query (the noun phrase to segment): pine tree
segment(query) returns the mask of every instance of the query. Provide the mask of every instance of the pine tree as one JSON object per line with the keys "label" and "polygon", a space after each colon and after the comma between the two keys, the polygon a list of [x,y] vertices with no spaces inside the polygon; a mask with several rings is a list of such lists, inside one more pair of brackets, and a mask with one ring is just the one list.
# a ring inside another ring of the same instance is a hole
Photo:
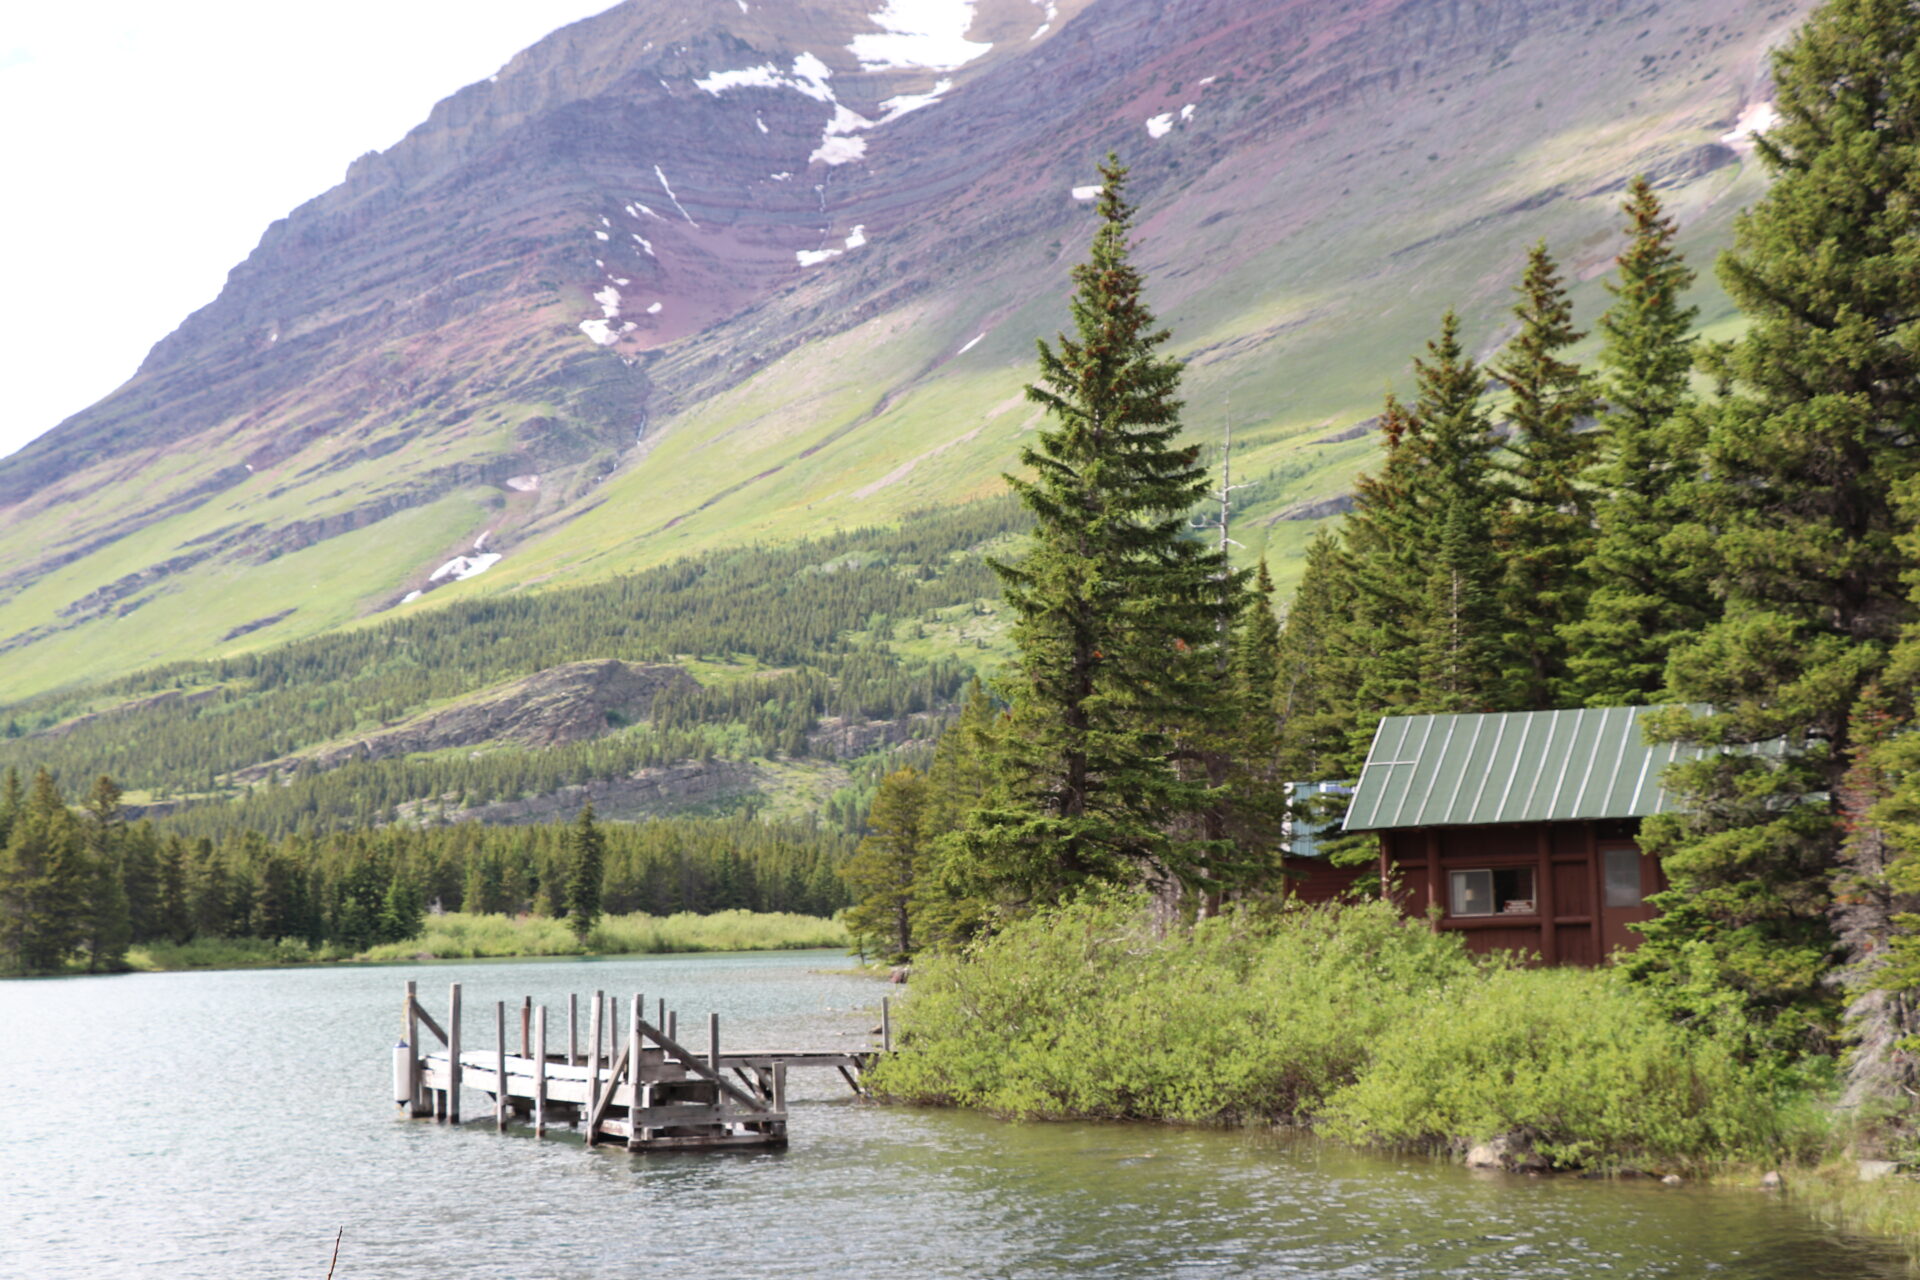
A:
{"label": "pine tree", "polygon": [[80,832],[50,773],[40,769],[12,823],[7,846],[0,854],[0,952],[12,957],[16,966],[27,971],[55,971],[64,965],[81,940],[88,883]]}
{"label": "pine tree", "polygon": [[[1567,683],[1566,645],[1558,632],[1583,614],[1588,588],[1583,565],[1591,551],[1592,527],[1588,498],[1580,482],[1592,454],[1592,437],[1579,431],[1598,406],[1589,378],[1564,353],[1584,336],[1573,327],[1572,307],[1556,264],[1542,241],[1530,251],[1514,312],[1521,326],[1493,369],[1511,393],[1508,479],[1512,502],[1498,517],[1494,533],[1502,569],[1498,610],[1503,629],[1500,640],[1514,688],[1503,696],[1504,705],[1517,709],[1549,709],[1559,705]],[[1468,524],[1452,534],[1463,546],[1479,532]]]}
{"label": "pine tree", "polygon": [[374,941],[384,943],[406,941],[419,935],[423,926],[425,910],[422,892],[417,882],[404,869],[396,869],[388,882],[379,912]]}
{"label": "pine tree", "polygon": [[190,885],[189,857],[186,843],[179,835],[169,835],[162,846],[159,857],[158,924],[159,936],[183,946],[194,938],[195,926]]}
{"label": "pine tree", "polygon": [[924,941],[916,927],[922,896],[930,876],[930,843],[926,826],[929,790],[927,779],[910,767],[889,773],[882,781],[869,814],[870,833],[863,839],[856,854],[839,871],[857,901],[844,915],[848,930],[864,943],[870,942],[895,964],[909,959]]}
{"label": "pine tree", "polygon": [[124,970],[132,935],[132,923],[125,883],[124,861],[126,826],[121,809],[121,788],[104,774],[96,779],[86,801],[82,839],[86,881],[86,913],[81,942],[87,953],[89,972]]}
{"label": "pine tree", "polygon": [[1644,704],[1655,696],[1663,683],[1668,654],[1677,642],[1705,628],[1717,612],[1707,579],[1708,554],[1677,541],[1674,530],[1687,527],[1686,490],[1697,469],[1701,441],[1688,387],[1694,356],[1690,335],[1698,309],[1680,302],[1695,278],[1674,245],[1677,230],[1645,177],[1635,178],[1623,207],[1630,244],[1617,260],[1619,279],[1607,285],[1615,300],[1598,323],[1604,341],[1598,358],[1604,402],[1595,463],[1586,477],[1594,496],[1596,539],[1584,570],[1593,587],[1584,615],[1563,626],[1574,700],[1595,707]]}
{"label": "pine tree", "polygon": [[1425,358],[1414,361],[1418,398],[1410,411],[1390,398],[1383,416],[1388,452],[1380,474],[1361,480],[1345,532],[1357,598],[1350,642],[1357,652],[1355,702],[1367,711],[1354,722],[1352,750],[1363,755],[1379,714],[1480,711],[1501,708],[1499,591],[1502,571],[1491,542],[1501,494],[1494,470],[1495,438],[1481,402],[1482,370],[1463,353],[1457,316],[1449,311]]}
{"label": "pine tree", "polygon": [[605,873],[605,837],[596,823],[592,803],[587,801],[568,833],[567,844],[569,863],[565,888],[569,927],[583,944],[600,917],[603,882]]}
{"label": "pine tree", "polygon": [[1706,350],[1702,366],[1728,388],[1709,413],[1703,482],[1689,488],[1715,592],[1726,600],[1725,616],[1670,657],[1666,682],[1674,698],[1712,711],[1664,715],[1667,735],[1713,744],[1783,743],[1784,753],[1716,755],[1672,771],[1687,814],[1648,820],[1646,843],[1663,855],[1672,884],[1633,964],[1684,1005],[1703,972],[1743,996],[1779,1039],[1817,1038],[1832,1029],[1830,876],[1845,858],[1840,807],[1853,754],[1856,704],[1877,680],[1912,609],[1905,598],[1894,498],[1920,463],[1920,347],[1911,340],[1920,294],[1911,209],[1920,167],[1920,16],[1906,0],[1828,0],[1774,58],[1780,122],[1757,146],[1777,181],[1736,226],[1736,247],[1720,261],[1720,278],[1752,322],[1740,340]]}
{"label": "pine tree", "polygon": [[1276,696],[1280,735],[1278,772],[1287,781],[1320,781],[1353,778],[1359,765],[1352,757],[1357,708],[1354,701],[1354,670],[1361,653],[1352,638],[1355,603],[1352,567],[1337,535],[1322,529],[1308,545],[1303,574],[1282,628],[1276,662]]}
{"label": "pine tree", "polygon": [[0,777],[0,849],[4,849],[9,838],[14,824],[24,809],[24,793],[17,768],[9,766]]}
{"label": "pine tree", "polygon": [[1180,363],[1159,353],[1168,338],[1143,301],[1143,279],[1129,261],[1132,209],[1124,199],[1125,171],[1111,159],[1101,168],[1100,223],[1090,261],[1075,268],[1074,336],[1039,344],[1040,379],[1027,393],[1052,419],[1021,457],[1034,476],[1007,480],[1037,521],[1028,553],[1018,564],[999,564],[1018,657],[1006,685],[1013,721],[997,743],[994,795],[968,822],[964,870],[975,885],[1019,904],[1053,901],[1092,884],[1147,881],[1206,889],[1229,847],[1176,833],[1176,822],[1208,807],[1208,788],[1176,767],[1174,729],[1199,698],[1205,665],[1187,659],[1217,638],[1224,564],[1216,551],[1184,536],[1185,514],[1207,490],[1196,447],[1178,442]]}

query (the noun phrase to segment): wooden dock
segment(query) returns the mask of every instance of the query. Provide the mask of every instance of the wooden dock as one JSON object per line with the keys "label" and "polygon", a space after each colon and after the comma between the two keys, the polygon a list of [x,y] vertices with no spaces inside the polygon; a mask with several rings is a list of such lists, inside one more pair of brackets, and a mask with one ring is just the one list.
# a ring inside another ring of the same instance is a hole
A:
{"label": "wooden dock", "polygon": [[[708,1014],[705,1046],[697,1051],[680,1040],[677,1015],[660,999],[650,1022],[642,995],[632,996],[623,1036],[619,1001],[596,991],[590,1000],[586,1042],[581,1045],[580,997],[568,996],[565,1050],[550,1044],[548,1010],[525,997],[517,1008],[495,1002],[491,1047],[468,1048],[463,1038],[462,984],[450,984],[447,1021],[444,1027],[421,1006],[414,981],[405,983],[401,1041],[394,1048],[394,1102],[407,1116],[459,1124],[462,1088],[489,1094],[492,1118],[502,1132],[512,1121],[530,1125],[540,1137],[560,1123],[583,1131],[587,1147],[618,1143],[631,1152],[679,1148],[780,1147],[787,1144],[786,1077],[791,1067],[836,1069],[856,1094],[865,1094],[860,1077],[875,1055],[891,1048],[890,1009],[883,997],[880,1049],[723,1051],[718,1015]],[[443,1045],[441,1052],[422,1052],[423,1029]]]}

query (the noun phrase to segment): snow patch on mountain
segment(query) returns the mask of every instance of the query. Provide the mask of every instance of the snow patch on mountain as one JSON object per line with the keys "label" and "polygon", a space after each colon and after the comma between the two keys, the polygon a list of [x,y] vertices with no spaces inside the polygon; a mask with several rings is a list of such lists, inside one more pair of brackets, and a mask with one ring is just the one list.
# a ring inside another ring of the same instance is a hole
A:
{"label": "snow patch on mountain", "polygon": [[986,336],[984,332],[977,335],[962,346],[956,354],[962,355],[971,350]]}
{"label": "snow patch on mountain", "polygon": [[669,200],[690,224],[697,227],[697,223],[678,200],[670,185],[666,176],[659,165],[655,164],[653,168],[658,179]]}
{"label": "snow patch on mountain", "polygon": [[618,288],[610,285],[593,294],[594,301],[600,305],[605,319],[615,319],[620,313],[621,296]]}
{"label": "snow patch on mountain", "polygon": [[1058,15],[1058,5],[1051,0],[1033,0],[1034,4],[1043,10],[1045,19],[1034,33],[1029,37],[1029,41],[1041,39],[1051,28]]}
{"label": "snow patch on mountain", "polygon": [[1171,112],[1160,114],[1150,118],[1145,123],[1145,128],[1151,138],[1158,139],[1166,135],[1173,127],[1173,116]]}
{"label": "snow patch on mountain", "polygon": [[471,556],[458,556],[442,565],[429,576],[430,582],[448,578],[454,581],[464,580],[484,572],[504,558],[500,553],[484,553]]}
{"label": "snow patch on mountain", "polygon": [[1074,200],[1083,201],[1096,199],[1103,192],[1103,185],[1099,184],[1078,186],[1071,189],[1071,195]]}
{"label": "snow patch on mountain", "polygon": [[796,258],[801,266],[815,266],[842,255],[847,251],[861,247],[868,242],[863,225],[856,225],[843,241],[844,248],[833,248],[796,252]]}
{"label": "snow patch on mountain", "polygon": [[988,53],[992,47],[991,43],[968,41],[966,35],[973,25],[975,0],[888,0],[884,8],[868,17],[883,32],[856,35],[847,47],[867,70],[917,68],[953,70]]}

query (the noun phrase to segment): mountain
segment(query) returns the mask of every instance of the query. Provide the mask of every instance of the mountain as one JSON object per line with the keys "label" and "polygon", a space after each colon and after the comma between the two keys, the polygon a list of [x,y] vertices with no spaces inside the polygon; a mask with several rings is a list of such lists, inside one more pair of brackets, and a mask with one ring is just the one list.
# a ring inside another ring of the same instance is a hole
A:
{"label": "mountain", "polygon": [[[458,600],[594,580],[700,551],[867,526],[992,495],[1035,417],[1020,397],[1036,338],[1063,324],[1068,268],[1085,253],[1093,164],[1111,150],[1130,164],[1151,298],[1187,360],[1190,428],[1213,442],[1232,413],[1236,475],[1251,478],[1239,540],[1287,565],[1374,451],[1367,417],[1451,304],[1486,350],[1503,335],[1508,292],[1528,243],[1546,236],[1574,271],[1586,320],[1600,307],[1622,183],[1638,170],[1655,174],[1701,260],[1727,241],[1733,214],[1761,188],[1747,130],[1767,118],[1764,54],[1810,6],[1809,0],[801,0],[631,0],[554,34],[448,99],[393,149],[357,160],[342,183],[271,226],[216,299],[156,345],[129,383],[0,464],[0,698],[17,698],[166,661],[252,650]],[[1727,322],[1726,301],[1703,287],[1707,322]]]}

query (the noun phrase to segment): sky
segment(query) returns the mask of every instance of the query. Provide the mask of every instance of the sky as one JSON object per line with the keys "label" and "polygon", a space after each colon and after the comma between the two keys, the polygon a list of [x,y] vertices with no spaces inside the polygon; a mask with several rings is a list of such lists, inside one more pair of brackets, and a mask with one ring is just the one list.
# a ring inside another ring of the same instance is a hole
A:
{"label": "sky", "polygon": [[0,336],[0,457],[12,452],[130,378],[151,346],[219,292],[228,271],[250,253],[269,223],[341,181],[353,158],[391,146],[457,88],[490,75],[519,51],[558,27],[612,6],[613,0],[337,0],[305,7],[248,0],[97,0],[84,4],[18,3],[0,26]]}

